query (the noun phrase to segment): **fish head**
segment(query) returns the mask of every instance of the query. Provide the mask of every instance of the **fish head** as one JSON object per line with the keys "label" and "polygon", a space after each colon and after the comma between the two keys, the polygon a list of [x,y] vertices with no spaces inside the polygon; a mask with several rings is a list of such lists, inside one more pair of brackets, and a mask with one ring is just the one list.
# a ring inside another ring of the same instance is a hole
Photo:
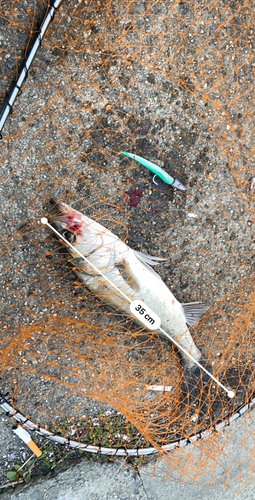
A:
{"label": "fish head", "polygon": [[[102,232],[98,231],[97,225],[94,221],[73,208],[65,203],[53,200],[51,200],[57,210],[56,214],[50,217],[50,221],[57,231],[82,254],[86,255],[94,251],[99,246],[102,244]],[[70,246],[68,249],[71,254],[75,257],[75,252]]]}

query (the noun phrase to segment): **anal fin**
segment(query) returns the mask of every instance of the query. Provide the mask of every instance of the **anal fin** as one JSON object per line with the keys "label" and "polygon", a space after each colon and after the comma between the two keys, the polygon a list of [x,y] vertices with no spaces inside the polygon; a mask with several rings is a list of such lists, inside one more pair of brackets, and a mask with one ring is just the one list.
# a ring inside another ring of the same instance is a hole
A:
{"label": "anal fin", "polygon": [[208,310],[209,306],[202,302],[189,302],[191,303],[186,303],[182,304],[186,320],[187,325],[190,326],[194,325],[205,313]]}

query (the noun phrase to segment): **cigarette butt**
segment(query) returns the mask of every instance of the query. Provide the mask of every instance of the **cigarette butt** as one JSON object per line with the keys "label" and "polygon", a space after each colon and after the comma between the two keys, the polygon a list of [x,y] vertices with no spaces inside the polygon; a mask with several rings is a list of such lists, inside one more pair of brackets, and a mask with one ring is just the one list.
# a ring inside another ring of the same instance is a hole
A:
{"label": "cigarette butt", "polygon": [[42,451],[41,451],[33,440],[31,440],[25,444],[27,444],[27,445],[36,456],[39,457],[42,455]]}
{"label": "cigarette butt", "polygon": [[31,438],[30,434],[24,429],[20,426],[18,426],[14,431],[15,434],[19,436],[37,457],[40,457],[42,454],[42,452]]}
{"label": "cigarette butt", "polygon": [[172,386],[153,385],[152,386],[148,386],[147,389],[148,390],[152,391],[165,392],[171,392],[172,388]]}

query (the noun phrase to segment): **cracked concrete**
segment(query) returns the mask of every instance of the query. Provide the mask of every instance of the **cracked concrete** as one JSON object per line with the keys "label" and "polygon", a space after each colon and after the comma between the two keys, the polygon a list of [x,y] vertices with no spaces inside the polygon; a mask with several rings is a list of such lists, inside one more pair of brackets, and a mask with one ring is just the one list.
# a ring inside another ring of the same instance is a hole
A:
{"label": "cracked concrete", "polygon": [[171,481],[167,481],[161,477],[152,476],[152,468],[147,466],[137,474],[132,470],[126,467],[113,464],[97,464],[89,462],[83,462],[49,479],[41,479],[38,483],[25,487],[22,492],[9,493],[3,496],[1,500],[82,500],[86,499],[97,500],[130,500],[134,499],[139,500],[183,500],[189,497],[190,500],[217,500],[221,499],[230,500],[234,500],[238,494],[239,500],[253,500],[255,493],[255,487],[251,485],[246,487],[239,494],[237,489],[231,490],[231,485],[224,489],[218,488],[209,488],[202,485],[194,485]]}

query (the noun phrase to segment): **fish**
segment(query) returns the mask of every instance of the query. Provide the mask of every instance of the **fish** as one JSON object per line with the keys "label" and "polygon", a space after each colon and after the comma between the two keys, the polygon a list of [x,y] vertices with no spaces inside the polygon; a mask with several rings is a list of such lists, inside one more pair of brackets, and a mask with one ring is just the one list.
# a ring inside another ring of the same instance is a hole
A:
{"label": "fish", "polygon": [[[73,248],[68,246],[69,259],[78,278],[85,284],[88,289],[106,304],[119,312],[132,318],[137,324],[145,326],[130,312],[130,302],[124,297],[126,296],[132,301],[138,300],[142,301],[161,318],[161,328],[169,335],[197,361],[210,371],[210,367],[203,358],[201,352],[196,345],[188,328],[198,321],[208,308],[203,302],[180,303],[166,285],[158,274],[151,266],[159,264],[164,259],[146,254],[132,249],[116,235],[99,223],[63,202],[52,200],[59,213],[51,217],[52,224],[67,241],[72,244]],[[209,377],[193,360],[188,357],[186,353],[180,350],[181,362],[186,380],[187,392],[191,392],[198,380],[208,381]],[[76,252],[76,248],[87,260],[82,259]],[[115,287],[122,291],[125,296],[119,293]]]}

